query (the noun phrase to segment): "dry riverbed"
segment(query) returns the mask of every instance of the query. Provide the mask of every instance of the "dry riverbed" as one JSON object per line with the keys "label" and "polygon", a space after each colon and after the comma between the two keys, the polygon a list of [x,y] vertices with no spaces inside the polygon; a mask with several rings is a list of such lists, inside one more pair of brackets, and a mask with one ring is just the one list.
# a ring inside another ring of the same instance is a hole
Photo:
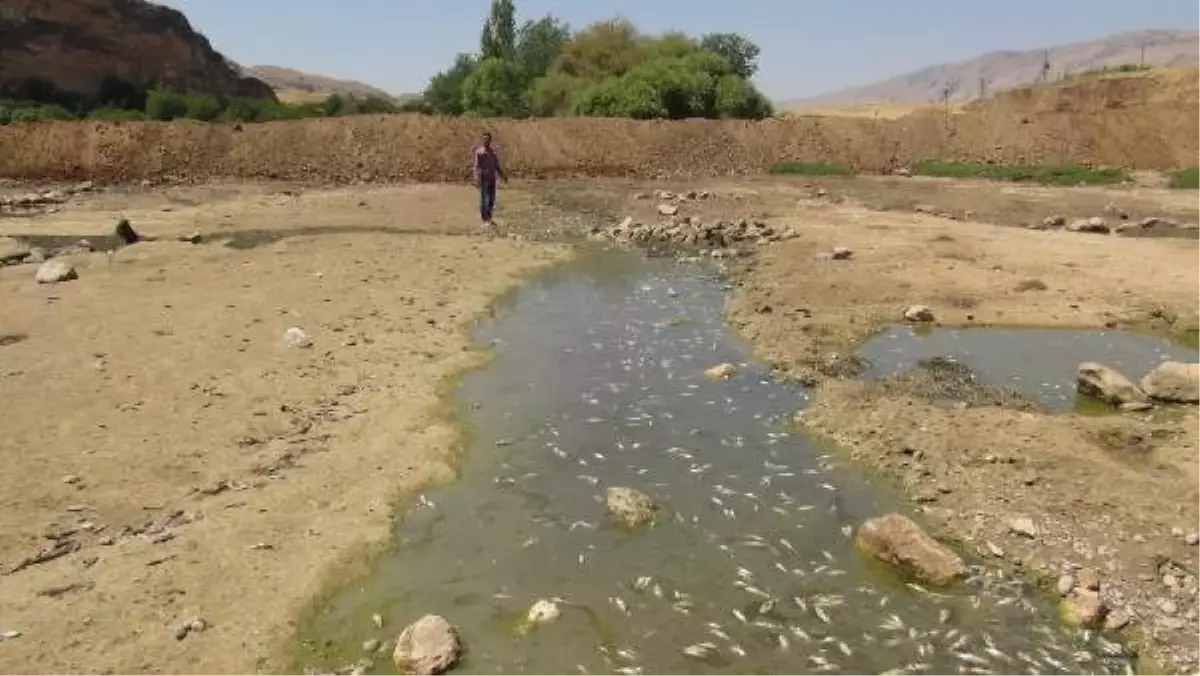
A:
{"label": "dry riverbed", "polygon": [[[56,284],[35,284],[36,263],[0,266],[0,399],[5,402],[0,448],[3,461],[0,560],[0,670],[8,672],[157,672],[232,673],[283,669],[293,620],[325,583],[330,571],[389,537],[394,499],[403,492],[450,475],[457,432],[439,417],[440,383],[481,359],[470,347],[464,328],[497,295],[531,271],[566,256],[562,247],[475,236],[472,190],[433,186],[307,191],[282,186],[218,186],[115,190],[76,196],[53,212],[0,218],[0,235],[69,234],[101,241],[123,216],[142,234],[163,239],[106,252],[66,254],[79,278]],[[253,230],[243,249],[173,241],[196,230],[210,239]],[[287,346],[285,332],[294,326],[306,333],[308,346]],[[305,234],[309,226],[343,228],[344,234]]]}

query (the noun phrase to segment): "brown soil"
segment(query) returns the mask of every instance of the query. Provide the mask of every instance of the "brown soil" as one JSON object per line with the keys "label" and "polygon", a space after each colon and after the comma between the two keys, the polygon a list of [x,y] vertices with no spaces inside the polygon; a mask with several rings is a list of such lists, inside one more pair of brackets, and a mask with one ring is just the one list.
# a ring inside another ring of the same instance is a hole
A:
{"label": "brown soil", "polygon": [[[277,187],[222,185],[166,192],[114,191],[75,200],[60,214],[0,220],[0,233],[94,235],[109,232],[118,216],[128,217],[142,234],[168,238],[106,253],[72,255],[80,279],[52,286],[34,284],[34,264],[0,268],[0,398],[3,402],[0,540],[0,631],[19,630],[21,637],[3,640],[0,669],[6,672],[229,673],[281,670],[293,619],[319,591],[329,571],[387,537],[397,495],[450,475],[457,433],[439,418],[439,384],[481,358],[468,348],[464,327],[496,295],[529,271],[566,255],[561,247],[474,236],[473,192],[435,186],[285,194]],[[168,241],[198,228],[208,236],[227,235],[250,227],[289,237],[248,249]],[[310,349],[285,348],[282,335],[292,325],[304,329],[314,341]],[[57,548],[65,556],[10,572],[29,556]],[[204,617],[207,629],[176,638],[181,622]],[[344,227],[345,234],[305,235],[303,227]]]}
{"label": "brown soil", "polygon": [[[788,160],[849,162],[866,172],[885,172],[924,158],[988,160],[1000,162],[1108,164],[1141,169],[1168,169],[1195,165],[1200,146],[1195,131],[1200,124],[1196,79],[1160,85],[1154,78],[1135,78],[1133,86],[1122,80],[1087,80],[1073,86],[1051,87],[1028,101],[1001,99],[964,114],[919,113],[893,120],[828,117],[780,118],[759,122],[692,120],[671,122],[573,118],[532,121],[449,119],[412,115],[376,116],[235,125],[180,123],[49,123],[0,127],[0,175],[14,178],[113,181],[127,181],[170,176],[199,182],[216,178],[297,180],[314,183],[399,180],[462,181],[469,177],[468,151],[473,139],[486,128],[494,133],[511,175],[532,178],[579,176],[721,176],[762,172],[777,162]],[[1138,87],[1157,93],[1139,98]],[[1124,101],[1121,107],[1109,107],[1110,100]]]}
{"label": "brown soil", "polygon": [[[1200,517],[1195,459],[1198,417],[1195,407],[1169,408],[1149,415],[1094,418],[1044,414],[996,406],[951,410],[929,404],[917,383],[874,385],[843,381],[832,354],[848,354],[857,341],[885,323],[897,322],[908,304],[927,304],[943,323],[1094,327],[1125,326],[1194,338],[1197,324],[1196,244],[1186,240],[1130,240],[1109,236],[1002,228],[917,214],[872,212],[855,205],[796,199],[794,188],[761,189],[760,202],[780,204],[774,224],[796,228],[801,237],[762,251],[729,309],[731,318],[780,368],[823,383],[814,406],[800,417],[802,424],[841,443],[858,459],[892,477],[944,524],[945,532],[987,555],[1050,577],[1072,566],[1094,567],[1102,573],[1105,601],[1129,616],[1145,655],[1162,668],[1191,673],[1196,667],[1196,547],[1185,544],[1176,529],[1194,533]],[[1067,202],[1094,214],[1122,192],[1059,190],[1022,194],[1022,200],[1041,194],[1059,210]],[[835,265],[814,259],[816,253],[842,245],[856,251],[851,262]],[[1040,533],[1031,539],[1010,532],[1009,524],[1018,517],[1032,517]],[[1161,198],[1165,209],[1180,207],[1169,192],[1140,191],[1137,199],[1148,205]],[[975,204],[978,211],[1002,210],[1011,197],[994,188],[992,198]],[[1174,589],[1163,584],[1167,572],[1185,581]],[[1175,614],[1161,610],[1167,598],[1179,607]]]}

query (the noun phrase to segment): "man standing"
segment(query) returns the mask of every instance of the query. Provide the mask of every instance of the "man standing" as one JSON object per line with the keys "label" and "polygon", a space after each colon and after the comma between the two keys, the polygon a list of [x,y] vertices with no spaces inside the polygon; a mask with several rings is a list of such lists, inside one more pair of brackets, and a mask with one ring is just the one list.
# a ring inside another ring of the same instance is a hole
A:
{"label": "man standing", "polygon": [[481,143],[473,150],[473,170],[475,182],[480,192],[480,216],[484,226],[492,226],[492,216],[496,199],[496,182],[498,177],[507,183],[507,178],[502,169],[497,155],[491,145],[492,138],[490,133],[484,133],[481,139]]}

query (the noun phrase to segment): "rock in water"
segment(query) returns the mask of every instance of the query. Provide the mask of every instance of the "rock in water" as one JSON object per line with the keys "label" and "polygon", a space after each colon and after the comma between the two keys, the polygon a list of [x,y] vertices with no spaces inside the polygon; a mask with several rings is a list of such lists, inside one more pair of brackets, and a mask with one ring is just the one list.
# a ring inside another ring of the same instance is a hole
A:
{"label": "rock in water", "polygon": [[456,663],[461,651],[461,647],[457,631],[445,618],[437,615],[426,615],[404,629],[398,637],[393,655],[393,659],[397,667],[404,673],[426,675],[443,673]]}
{"label": "rock in water", "polygon": [[648,524],[653,521],[658,507],[650,497],[635,489],[624,487],[609,487],[606,492],[606,506],[609,514],[619,522],[630,527],[636,527]]}
{"label": "rock in water", "polygon": [[1151,398],[1163,401],[1187,403],[1200,403],[1200,363],[1164,362],[1144,377],[1141,382],[1141,389]]}
{"label": "rock in water", "polygon": [[561,613],[556,603],[546,600],[539,600],[532,605],[527,615],[527,621],[534,625],[550,623],[556,620],[560,617]]}
{"label": "rock in water", "polygon": [[932,322],[935,318],[933,312],[928,306],[922,305],[913,305],[904,311],[904,319],[911,322]]}
{"label": "rock in water", "polygon": [[938,585],[947,585],[966,576],[967,570],[964,562],[958,555],[929,536],[915,523],[902,515],[894,513],[866,520],[859,528],[856,535],[856,545],[877,559],[890,564],[927,583]]}
{"label": "rock in water", "polygon": [[1108,612],[1108,609],[1100,598],[1099,593],[1088,589],[1078,588],[1063,600],[1060,607],[1062,618],[1065,623],[1072,626],[1095,629],[1099,628]]}
{"label": "rock in water", "polygon": [[1145,393],[1137,387],[1123,375],[1110,367],[1094,362],[1080,363],[1077,372],[1077,391],[1082,394],[1095,397],[1111,405],[1128,409],[1144,408],[1150,404]]}
{"label": "rock in water", "polygon": [[41,264],[35,274],[35,281],[40,284],[52,284],[77,279],[78,275],[73,266],[63,260],[53,259]]}
{"label": "rock in water", "polygon": [[121,218],[115,227],[114,231],[114,235],[121,241],[123,245],[128,245],[136,243],[141,239],[138,233],[132,227],[127,219]]}
{"label": "rock in water", "polygon": [[726,380],[736,374],[736,367],[732,364],[728,363],[724,363],[711,367],[704,372],[706,376],[713,379]]}

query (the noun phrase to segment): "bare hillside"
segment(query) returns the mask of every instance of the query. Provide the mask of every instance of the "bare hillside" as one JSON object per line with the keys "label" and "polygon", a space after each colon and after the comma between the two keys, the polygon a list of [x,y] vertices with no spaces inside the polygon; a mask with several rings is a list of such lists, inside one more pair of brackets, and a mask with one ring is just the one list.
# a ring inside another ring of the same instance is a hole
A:
{"label": "bare hillside", "polygon": [[246,74],[267,82],[282,100],[299,100],[323,98],[335,93],[360,98],[371,96],[394,100],[396,97],[380,89],[358,81],[339,79],[283,67],[267,65],[260,65],[244,68]]}
{"label": "bare hillside", "polygon": [[1199,32],[1184,30],[1144,30],[1120,33],[1096,40],[1027,51],[996,51],[962,62],[936,65],[868,85],[839,90],[817,97],[787,102],[786,107],[810,107],[878,102],[921,102],[941,100],[947,86],[952,100],[962,101],[973,100],[998,91],[1031,84],[1038,80],[1048,53],[1051,80],[1107,67],[1143,63],[1147,65],[1179,67],[1195,65],[1200,59]]}

